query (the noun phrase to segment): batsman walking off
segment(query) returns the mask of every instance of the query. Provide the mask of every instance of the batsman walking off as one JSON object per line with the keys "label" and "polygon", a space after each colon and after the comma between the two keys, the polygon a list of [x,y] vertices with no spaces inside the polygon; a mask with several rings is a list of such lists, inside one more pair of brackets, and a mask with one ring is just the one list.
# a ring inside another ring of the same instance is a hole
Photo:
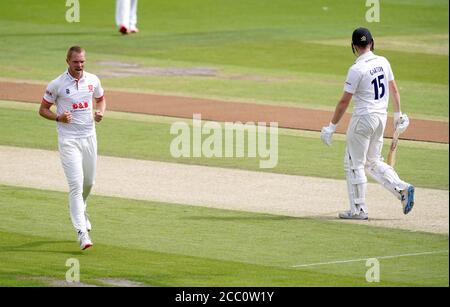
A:
{"label": "batsman walking off", "polygon": [[332,142],[332,137],[337,125],[345,112],[352,98],[354,102],[353,114],[347,130],[347,142],[344,163],[350,207],[348,211],[339,214],[339,218],[364,220],[368,219],[368,211],[365,198],[367,183],[366,172],[373,178],[400,200],[403,207],[403,213],[407,214],[412,210],[414,203],[414,186],[401,180],[394,169],[383,161],[381,153],[383,145],[383,134],[386,126],[388,101],[391,93],[393,99],[394,119],[394,129],[399,133],[404,132],[410,123],[406,114],[401,114],[400,101],[400,96],[390,64],[386,58],[374,54],[374,41],[369,30],[364,28],[357,28],[352,35],[352,49],[357,58],[355,63],[350,67],[344,87],[344,92],[337,105],[329,126],[321,128],[321,139],[326,145],[330,146]]}
{"label": "batsman walking off", "polygon": [[[87,204],[87,199],[94,184],[95,178],[97,154],[97,145],[95,123],[101,121],[106,108],[106,102],[104,98],[104,91],[97,76],[84,71],[85,57],[85,50],[77,46],[73,46],[68,50],[66,61],[69,67],[65,72],[49,83],[44,94],[39,111],[40,115],[49,120],[56,121],[58,136],[58,144],[62,166],[69,185],[69,204],[71,221],[77,232],[81,249],[83,250],[93,245],[88,233],[92,227],[86,212]],[[49,109],[56,104],[56,114]],[[93,115],[93,100],[95,100],[96,111]]]}

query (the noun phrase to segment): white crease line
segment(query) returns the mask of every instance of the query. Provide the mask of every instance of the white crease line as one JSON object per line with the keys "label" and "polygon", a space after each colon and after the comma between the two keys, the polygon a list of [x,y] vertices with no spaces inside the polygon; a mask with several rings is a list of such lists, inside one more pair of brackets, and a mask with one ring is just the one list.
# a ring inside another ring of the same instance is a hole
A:
{"label": "white crease line", "polygon": [[292,266],[293,268],[302,267],[316,266],[320,265],[337,264],[355,262],[364,261],[375,258],[376,259],[386,259],[402,257],[414,256],[425,255],[443,253],[448,253],[449,251],[450,250],[447,250],[443,251],[427,252],[417,253],[407,254],[388,256],[374,257],[359,259],[347,260],[328,262],[318,263],[308,264],[296,265]]}

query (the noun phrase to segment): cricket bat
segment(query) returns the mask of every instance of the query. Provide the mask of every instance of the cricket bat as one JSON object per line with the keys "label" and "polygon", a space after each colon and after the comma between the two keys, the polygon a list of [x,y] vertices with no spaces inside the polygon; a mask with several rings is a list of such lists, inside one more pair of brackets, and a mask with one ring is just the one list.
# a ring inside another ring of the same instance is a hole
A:
{"label": "cricket bat", "polygon": [[397,128],[394,133],[390,148],[387,159],[387,162],[390,166],[394,167],[395,166],[396,158],[397,147],[399,139],[399,134],[397,130]]}

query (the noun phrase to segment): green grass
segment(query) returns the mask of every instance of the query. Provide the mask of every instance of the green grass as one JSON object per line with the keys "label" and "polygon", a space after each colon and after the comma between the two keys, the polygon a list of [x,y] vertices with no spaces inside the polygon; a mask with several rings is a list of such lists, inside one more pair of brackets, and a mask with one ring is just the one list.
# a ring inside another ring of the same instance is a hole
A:
{"label": "green grass", "polygon": [[[272,172],[287,174],[344,179],[344,175],[342,163],[345,146],[345,140],[337,134],[333,147],[328,148],[323,145],[317,133],[305,134],[289,133],[284,130],[279,133],[278,164],[274,169],[259,169],[260,158],[173,158],[170,153],[170,145],[175,136],[170,134],[170,120],[159,120],[149,116],[137,116],[140,120],[131,120],[136,116],[130,115],[124,119],[119,119],[113,115],[110,119],[107,115],[102,123],[97,126],[99,154],[149,160],[172,162]],[[448,189],[449,150],[448,145],[439,144],[429,145],[422,143],[401,141],[398,151],[396,169],[404,180],[413,183],[418,186],[442,189]],[[40,117],[37,113],[37,105],[25,104],[25,109],[18,109],[10,108],[11,103],[6,103],[4,107],[0,104],[0,144],[14,146],[57,150],[57,141],[55,124]],[[388,146],[388,141],[384,149],[384,157]]]}
{"label": "green grass", "polygon": [[[342,95],[343,77],[314,73],[304,73],[300,75],[293,73],[282,73],[277,71],[265,69],[247,69],[245,73],[234,67],[221,68],[218,77],[182,76],[149,76],[145,78],[139,77],[106,78],[104,83],[112,90],[122,90],[188,96],[204,97],[214,99],[287,106],[302,107],[334,111],[338,98]],[[432,119],[448,121],[448,85],[438,84],[425,85],[414,81],[397,80],[401,92],[402,106],[402,111],[416,118]],[[171,67],[182,67],[184,62],[173,63]],[[102,67],[96,65],[97,70],[102,72]],[[393,111],[391,103],[389,110]],[[352,110],[352,104],[348,110]]]}
{"label": "green grass", "polygon": [[[448,119],[448,54],[432,50],[448,48],[448,1],[382,1],[381,23],[367,23],[364,18],[366,10],[365,3],[358,0],[345,0],[333,3],[328,1],[262,0],[188,0],[184,1],[170,0],[143,1],[139,6],[139,25],[142,31],[138,35],[121,37],[114,27],[114,4],[106,0],[92,2],[81,0],[81,23],[65,23],[66,7],[57,0],[36,1],[30,0],[17,0],[12,3],[0,2],[0,28],[7,29],[0,37],[0,66],[3,78],[10,78],[49,81],[65,70],[64,55],[69,45],[80,44],[88,50],[87,70],[101,75],[104,85],[111,89],[119,87],[134,90],[288,105],[306,106],[316,108],[332,108],[340,95],[347,70],[354,60],[348,42],[352,30],[358,26],[370,27],[376,39],[382,40],[384,48],[376,51],[389,58],[402,91],[404,111],[416,116]],[[101,66],[98,61],[114,61],[140,64],[141,68],[160,67],[208,67],[216,70],[215,76],[158,76],[108,77],[108,71],[121,68]],[[430,44],[426,37],[439,37]],[[389,41],[405,43],[394,45]]]}
{"label": "green grass", "polygon": [[[0,186],[0,214],[2,221],[0,228],[0,284],[11,286],[34,286],[44,282],[41,278],[65,279],[65,274],[68,269],[65,265],[67,258],[77,258],[80,262],[81,282],[99,284],[98,278],[122,278],[155,286],[448,286],[448,236],[339,223],[335,221],[327,221],[260,214],[106,197],[92,196],[89,203],[89,210],[93,225],[94,248],[80,252],[68,215],[66,193],[55,192],[4,186]],[[387,259],[380,259],[381,283],[371,284],[365,282],[366,269],[365,261],[294,269],[294,265],[416,253],[441,252],[435,254]]]}

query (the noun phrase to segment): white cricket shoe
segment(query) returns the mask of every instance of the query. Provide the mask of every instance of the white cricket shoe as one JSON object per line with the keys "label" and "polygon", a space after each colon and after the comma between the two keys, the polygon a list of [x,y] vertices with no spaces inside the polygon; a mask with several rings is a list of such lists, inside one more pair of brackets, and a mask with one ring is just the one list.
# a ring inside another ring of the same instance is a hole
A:
{"label": "white cricket shoe", "polygon": [[93,246],[93,244],[90,238],[88,233],[87,232],[83,232],[79,231],[78,234],[78,242],[79,240],[81,250],[84,250],[92,246]]}
{"label": "white cricket shoe", "polygon": [[403,208],[403,212],[405,215],[409,213],[413,208],[414,204],[414,195],[415,189],[413,185],[408,185],[408,187],[404,190],[400,191],[401,197],[401,201]]}
{"label": "white cricket shoe", "polygon": [[368,214],[366,213],[362,210],[361,209],[359,213],[355,213],[350,210],[347,211],[339,213],[338,217],[341,219],[346,219],[363,220],[368,220]]}

